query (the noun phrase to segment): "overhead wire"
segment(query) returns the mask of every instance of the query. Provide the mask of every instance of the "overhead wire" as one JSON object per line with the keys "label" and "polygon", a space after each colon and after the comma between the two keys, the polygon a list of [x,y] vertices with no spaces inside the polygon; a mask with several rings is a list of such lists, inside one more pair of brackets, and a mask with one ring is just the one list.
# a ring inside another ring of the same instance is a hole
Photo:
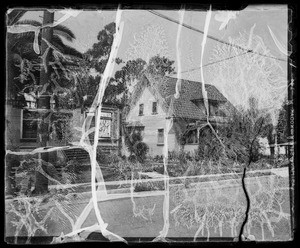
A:
{"label": "overhead wire", "polygon": [[[239,54],[229,57],[227,57],[227,58],[216,61],[203,65],[202,68],[207,66],[222,62],[236,57],[244,55],[250,52],[251,51],[246,51],[246,52]],[[201,67],[197,67],[195,68],[183,71],[180,73],[185,73],[194,71],[200,69],[201,69]],[[171,73],[174,74],[175,74],[175,72]]]}
{"label": "overhead wire", "polygon": [[[250,52],[251,53],[257,54],[261,56],[286,62],[287,60],[280,58],[275,57],[257,52],[253,51],[253,50],[242,47],[236,44],[230,43],[210,35],[207,35],[207,38],[211,39],[216,41],[245,51],[248,53]],[[189,29],[199,33],[204,34],[204,31],[201,30],[191,26],[184,23],[181,24],[180,22],[174,19],[164,15],[156,11],[152,10],[149,10],[147,11],[155,15],[172,22],[183,26]]]}

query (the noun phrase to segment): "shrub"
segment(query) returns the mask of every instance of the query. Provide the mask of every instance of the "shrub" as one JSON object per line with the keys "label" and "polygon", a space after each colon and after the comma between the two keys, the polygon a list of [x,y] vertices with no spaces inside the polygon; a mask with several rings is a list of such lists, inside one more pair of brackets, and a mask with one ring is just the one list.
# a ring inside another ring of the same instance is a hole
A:
{"label": "shrub", "polygon": [[159,181],[153,182],[149,181],[147,182],[138,182],[135,186],[134,190],[135,192],[150,191],[160,190],[164,190],[164,181]]}
{"label": "shrub", "polygon": [[78,177],[79,179],[79,169],[80,163],[76,160],[71,160],[69,161],[68,161],[65,167],[62,167],[62,171],[61,176],[62,174],[62,179],[63,183],[67,183],[73,184],[71,183],[76,183],[77,179]]}
{"label": "shrub", "polygon": [[138,178],[138,172],[142,171],[143,169],[142,165],[138,162],[122,161],[118,161],[120,162],[110,164],[110,167],[113,172],[112,175],[113,177],[110,178],[110,180],[130,180],[132,176],[132,172],[134,176],[134,180]]}
{"label": "shrub", "polygon": [[137,142],[134,146],[135,151],[135,155],[136,155],[138,161],[143,163],[146,158],[146,155],[149,149],[148,145],[146,143],[142,142]]}
{"label": "shrub", "polygon": [[187,161],[191,161],[195,160],[195,156],[190,153],[192,152],[178,151],[180,152],[170,151],[172,152],[168,152],[168,160],[172,162],[187,163]]}
{"label": "shrub", "polygon": [[104,153],[99,146],[97,149],[97,153],[96,158],[99,163],[104,164],[116,163],[122,160],[122,158],[120,158],[117,154],[113,153]]}
{"label": "shrub", "polygon": [[134,160],[132,156],[133,155],[135,155],[135,159],[142,163],[145,161],[147,152],[148,152],[149,148],[147,144],[143,142],[142,141],[142,136],[140,132],[133,132],[130,134],[126,135],[125,139],[125,143],[130,153],[131,160]]}

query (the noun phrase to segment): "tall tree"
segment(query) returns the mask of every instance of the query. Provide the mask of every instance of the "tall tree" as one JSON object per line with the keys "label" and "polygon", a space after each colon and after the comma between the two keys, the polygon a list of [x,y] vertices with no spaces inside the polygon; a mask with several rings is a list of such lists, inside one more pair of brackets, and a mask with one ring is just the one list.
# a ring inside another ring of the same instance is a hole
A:
{"label": "tall tree", "polygon": [[[41,55],[34,51],[34,46],[41,46],[42,40],[42,32],[38,32],[37,41],[34,32],[12,33],[8,32],[6,37],[7,49],[7,69],[9,94],[14,95],[25,92],[29,93],[32,91],[36,90],[39,81],[41,66]],[[53,33],[51,43],[54,46],[50,50],[50,55],[53,48],[55,48],[57,53],[68,55],[73,57],[82,58],[82,54],[75,49],[63,43],[63,39],[70,41],[74,41],[75,37],[74,33],[68,28],[62,25],[57,25],[51,29],[53,29]],[[33,20],[21,20],[24,15],[27,11],[13,9],[7,16],[7,23],[8,27],[18,26],[19,28],[30,26],[38,28],[42,26],[41,22]],[[51,63],[53,64],[56,62],[60,63],[65,67],[65,62],[61,59],[61,55],[59,59],[52,57],[53,53],[51,56]]]}
{"label": "tall tree", "polygon": [[[254,25],[249,33],[246,32],[240,33],[238,37],[230,38],[230,43],[251,49],[254,52],[243,52],[236,48],[224,44],[217,45],[210,59],[212,62],[208,69],[208,80],[214,85],[218,87],[225,96],[235,105],[242,104],[246,107],[247,103],[244,99],[249,99],[250,96],[254,96],[259,102],[259,107],[266,109],[271,114],[272,122],[268,127],[268,133],[267,137],[270,145],[270,152],[274,157],[274,151],[275,137],[273,128],[276,124],[276,116],[284,97],[282,92],[286,91],[287,81],[287,77],[284,70],[278,61],[272,58],[273,56],[264,43],[262,38],[254,33]],[[268,55],[263,57],[261,54]]]}
{"label": "tall tree", "polygon": [[289,140],[287,140],[288,134],[288,117],[287,112],[288,108],[287,101],[284,101],[282,105],[282,107],[279,112],[279,115],[277,124],[276,128],[277,138],[278,143],[285,143]]}
{"label": "tall tree", "polygon": [[[149,59],[149,63],[140,58],[133,60],[127,61],[125,65],[120,70],[116,72],[114,77],[111,81],[110,86],[111,87],[119,90],[114,91],[119,95],[119,101],[122,106],[126,105],[131,93],[132,93],[133,89],[144,74],[148,74],[158,76],[164,76],[168,75],[173,72],[174,72],[175,68],[173,66],[174,62],[167,58],[157,55]],[[108,101],[109,93],[103,101]],[[109,86],[107,89],[107,93],[111,92]]]}
{"label": "tall tree", "polygon": [[[258,160],[259,158],[259,150],[260,148],[259,137],[267,137],[272,131],[272,124],[270,114],[259,109],[257,105],[257,99],[251,97],[248,101],[250,106],[246,109],[240,106],[239,108],[233,110],[227,124],[223,126],[218,126],[218,140],[215,134],[211,132],[211,129],[207,127],[200,131],[199,156],[203,159],[218,159],[222,157],[224,153],[222,153],[224,147],[220,144],[220,139],[225,147],[225,153],[227,157],[238,161],[245,164],[249,164]],[[226,162],[226,159],[222,160]]]}
{"label": "tall tree", "polygon": [[[142,59],[139,58],[125,62],[119,58],[116,60],[117,64],[124,64],[122,68],[116,72],[114,78],[111,79],[105,91],[103,102],[109,104],[117,105],[121,107],[124,107],[130,93],[130,89],[141,77],[144,73],[148,73],[162,76],[167,75],[174,71],[174,66],[173,68],[174,61],[169,60],[167,57],[157,55],[150,58],[148,63]],[[115,23],[112,22],[105,26],[103,30],[100,31],[97,36],[98,42],[94,44],[92,48],[87,51],[86,54],[89,58],[91,65],[98,75],[96,76],[90,76],[87,81],[87,85],[91,86],[88,90],[86,94],[87,95],[86,99],[90,104],[96,91],[95,88],[99,82],[108,60],[115,31]]]}
{"label": "tall tree", "polygon": [[112,22],[104,27],[104,29],[99,32],[97,36],[98,42],[93,44],[92,48],[87,51],[86,54],[91,62],[91,66],[99,73],[102,74],[104,71],[108,60],[112,45],[116,28],[114,22]]}

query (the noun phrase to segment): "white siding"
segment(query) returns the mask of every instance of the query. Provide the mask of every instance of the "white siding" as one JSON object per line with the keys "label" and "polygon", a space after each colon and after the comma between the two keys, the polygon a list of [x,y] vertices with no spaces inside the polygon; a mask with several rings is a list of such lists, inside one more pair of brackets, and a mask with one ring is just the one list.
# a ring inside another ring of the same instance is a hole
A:
{"label": "white siding", "polygon": [[[141,96],[135,105],[130,111],[126,119],[127,122],[139,121],[145,126],[144,133],[143,141],[149,146],[149,155],[155,156],[156,155],[162,155],[163,151],[164,145],[157,145],[158,133],[158,129],[166,129],[166,114],[158,101],[157,108],[157,114],[152,114],[152,103],[157,101],[148,88],[145,88]],[[175,142],[175,134],[173,133],[168,135],[168,141],[169,145],[168,147],[170,151],[174,149],[176,145]],[[144,112],[142,116],[139,116],[139,105],[144,103]]]}

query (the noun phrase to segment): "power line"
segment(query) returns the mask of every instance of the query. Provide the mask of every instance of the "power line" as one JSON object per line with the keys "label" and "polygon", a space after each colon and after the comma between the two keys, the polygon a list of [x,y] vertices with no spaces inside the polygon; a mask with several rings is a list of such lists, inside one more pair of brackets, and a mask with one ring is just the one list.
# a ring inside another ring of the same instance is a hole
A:
{"label": "power line", "polygon": [[[244,55],[250,52],[251,51],[246,51],[246,52],[233,56],[220,60],[209,63],[202,66],[202,68],[210,65],[222,62],[236,57]],[[183,71],[180,73],[185,73],[193,71],[200,69],[201,69],[201,65],[200,67],[198,67],[191,69]],[[173,72],[173,74],[177,74],[177,72]]]}
{"label": "power line", "polygon": [[[271,56],[259,53],[254,51],[250,49],[247,49],[235,44],[230,43],[212,36],[211,35],[207,35],[207,38],[209,38],[218,42],[234,47],[238,48],[238,49],[253,53],[262,56],[278,60],[286,62],[287,60]],[[147,11],[155,15],[172,22],[183,26],[191,30],[204,34],[205,33],[201,30],[193,27],[184,23],[181,24],[180,22],[176,20],[162,14],[153,10],[149,10]]]}

